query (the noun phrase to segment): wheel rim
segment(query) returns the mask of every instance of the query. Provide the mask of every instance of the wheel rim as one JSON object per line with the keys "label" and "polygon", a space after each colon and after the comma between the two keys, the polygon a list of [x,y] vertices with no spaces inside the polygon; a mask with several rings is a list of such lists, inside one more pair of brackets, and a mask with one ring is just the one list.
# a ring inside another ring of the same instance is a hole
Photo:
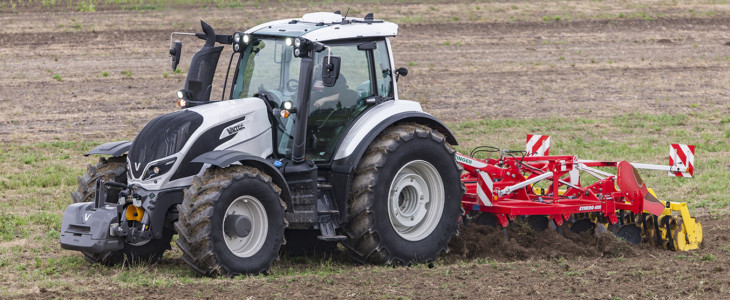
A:
{"label": "wheel rim", "polygon": [[390,186],[388,198],[388,213],[391,224],[398,235],[409,241],[419,241],[430,235],[439,223],[444,209],[445,197],[443,182],[439,173],[434,166],[424,160],[410,161],[398,171]]}
{"label": "wheel rim", "polygon": [[[266,239],[268,228],[268,220],[265,208],[256,197],[248,196],[242,196],[234,200],[228,207],[224,215],[222,222],[223,236],[228,249],[235,255],[239,257],[250,257],[257,253],[262,247]],[[246,215],[251,221],[251,230],[248,236],[242,237],[229,236],[225,233],[227,232],[225,222],[229,215],[235,215]]]}

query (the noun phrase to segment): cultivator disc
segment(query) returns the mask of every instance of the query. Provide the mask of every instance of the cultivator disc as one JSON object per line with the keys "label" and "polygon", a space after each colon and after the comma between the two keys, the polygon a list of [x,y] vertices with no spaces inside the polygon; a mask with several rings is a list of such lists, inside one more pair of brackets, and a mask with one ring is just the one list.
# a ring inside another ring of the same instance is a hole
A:
{"label": "cultivator disc", "polygon": [[[559,230],[565,223],[572,232],[600,234],[610,232],[633,244],[644,242],[670,250],[685,251],[699,248],[702,241],[702,228],[700,223],[690,216],[686,203],[670,202],[659,200],[654,191],[646,186],[637,169],[664,170],[673,176],[692,177],[695,147],[688,145],[672,145],[669,155],[674,155],[668,166],[621,162],[579,160],[573,156],[548,156],[549,144],[549,137],[545,136],[528,137],[528,151],[510,151],[487,146],[477,147],[469,157],[457,152],[456,159],[465,169],[462,179],[467,191],[461,200],[465,210],[470,212],[471,220],[478,224],[507,226],[519,217],[537,233],[550,228]],[[472,157],[479,152],[499,152],[499,158],[477,159]],[[598,179],[593,184],[581,186],[580,174],[587,174]],[[597,168],[615,168],[615,174]]]}

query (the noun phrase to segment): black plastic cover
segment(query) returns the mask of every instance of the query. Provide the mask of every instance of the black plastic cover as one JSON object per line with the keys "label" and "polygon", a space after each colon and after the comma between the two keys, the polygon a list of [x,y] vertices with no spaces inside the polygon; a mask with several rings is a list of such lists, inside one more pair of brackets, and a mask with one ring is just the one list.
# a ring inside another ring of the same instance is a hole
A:
{"label": "black plastic cover", "polygon": [[201,25],[206,37],[206,42],[202,48],[193,56],[187,76],[185,86],[185,90],[189,91],[192,95],[190,100],[195,101],[209,101],[213,79],[219,57],[224,46],[213,47],[216,41],[216,35],[212,27],[201,20]]}
{"label": "black plastic cover", "polygon": [[203,123],[203,117],[199,114],[195,112],[187,110],[182,110],[157,117],[148,123],[137,136],[134,140],[129,151],[128,158],[131,164],[131,172],[135,178],[139,178],[145,170],[145,166],[150,162],[179,152],[184,146],[190,137],[198,128]]}
{"label": "black plastic cover", "polygon": [[189,69],[185,86],[185,90],[191,91],[192,95],[190,100],[197,101],[209,101],[212,87],[212,83],[219,57],[223,48],[223,46],[209,48],[204,46],[201,50],[194,55]]}

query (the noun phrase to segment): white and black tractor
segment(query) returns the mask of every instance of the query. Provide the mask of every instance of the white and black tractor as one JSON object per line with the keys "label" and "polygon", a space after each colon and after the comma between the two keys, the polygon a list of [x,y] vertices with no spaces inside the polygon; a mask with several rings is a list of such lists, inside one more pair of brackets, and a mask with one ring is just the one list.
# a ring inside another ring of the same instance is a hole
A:
{"label": "white and black tractor", "polygon": [[[169,249],[173,234],[186,262],[197,272],[208,275],[256,274],[267,271],[280,252],[307,253],[342,244],[358,262],[381,264],[407,264],[433,261],[446,248],[451,237],[457,233],[464,190],[460,180],[461,169],[454,160],[455,137],[443,123],[421,109],[420,103],[398,99],[397,78],[407,74],[406,68],[395,69],[389,38],[396,36],[399,26],[372,17],[354,18],[325,12],[306,14],[301,18],[273,21],[230,35],[217,35],[208,24],[201,22],[204,33],[172,33],[176,35],[192,35],[205,40],[204,46],[193,56],[183,90],[178,91],[180,110],[152,119],[133,140],[105,143],[86,153],[103,156],[79,180],[78,190],[72,193],[73,203],[64,212],[60,242],[63,249],[79,250],[89,261],[115,265],[125,260],[155,262]],[[233,46],[229,69],[235,64],[231,82],[223,85],[224,100],[210,101],[211,88],[218,59],[225,45]],[[171,38],[173,70],[180,60],[182,43]]]}

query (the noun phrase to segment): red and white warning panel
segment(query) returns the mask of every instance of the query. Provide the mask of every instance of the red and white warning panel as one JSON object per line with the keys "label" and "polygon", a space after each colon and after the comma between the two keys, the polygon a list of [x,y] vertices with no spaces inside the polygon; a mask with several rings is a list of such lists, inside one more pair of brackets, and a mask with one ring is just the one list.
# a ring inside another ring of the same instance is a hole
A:
{"label": "red and white warning panel", "polygon": [[[671,144],[670,147],[669,162],[670,168],[673,168],[668,172],[669,176],[684,177],[693,177],[693,172],[695,145]],[[674,171],[674,167],[677,167],[677,169],[685,169],[685,171]]]}
{"label": "red and white warning panel", "polygon": [[550,137],[547,135],[532,135],[528,134],[527,137],[526,148],[527,156],[542,156],[549,155]]}

